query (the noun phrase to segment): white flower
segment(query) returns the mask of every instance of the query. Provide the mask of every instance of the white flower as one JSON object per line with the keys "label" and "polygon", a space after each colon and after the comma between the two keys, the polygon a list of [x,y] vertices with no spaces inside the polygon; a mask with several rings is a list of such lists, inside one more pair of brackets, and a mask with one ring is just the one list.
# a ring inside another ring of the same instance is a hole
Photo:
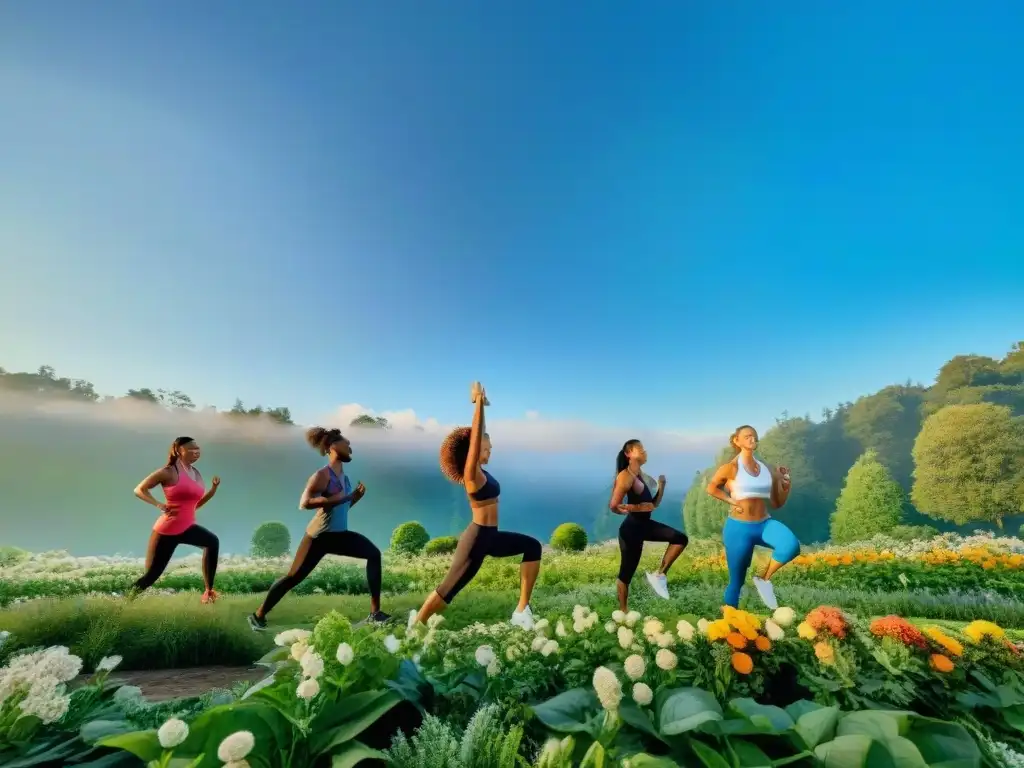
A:
{"label": "white flower", "polygon": [[558,651],[559,647],[557,641],[553,640],[547,640],[541,649],[541,654],[546,657],[549,656]]}
{"label": "white flower", "polygon": [[308,678],[315,679],[320,677],[324,670],[324,662],[321,656],[312,648],[308,648],[300,660],[300,665],[303,675]]}
{"label": "white flower", "polygon": [[225,763],[244,760],[252,750],[255,744],[255,739],[252,733],[248,731],[239,731],[228,736],[220,743],[217,753],[219,759]]}
{"label": "white flower", "polygon": [[678,660],[677,656],[671,651],[667,649],[662,649],[657,652],[655,659],[657,665],[661,670],[669,671],[673,669],[677,666]]}
{"label": "white flower", "polygon": [[110,672],[117,668],[122,662],[122,657],[118,655],[112,655],[101,659],[96,668],[96,672]]}
{"label": "white flower", "polygon": [[610,620],[605,624],[605,630],[610,634],[616,633],[617,629],[617,625],[614,621]]}
{"label": "white flower", "polygon": [[185,722],[176,718],[171,718],[164,722],[157,731],[157,736],[160,746],[164,749],[173,749],[183,743],[187,738],[189,734],[189,728]]}
{"label": "white flower", "polygon": [[695,631],[694,626],[685,620],[680,620],[677,624],[676,628],[679,639],[685,642],[689,642],[693,638]]}
{"label": "white flower", "polygon": [[280,647],[292,646],[295,642],[307,642],[312,633],[308,630],[296,629],[292,629],[281,633],[275,637],[275,644]]}
{"label": "white flower", "polygon": [[645,621],[643,628],[643,634],[648,637],[657,635],[663,632],[664,628],[663,624],[660,620],[651,618]]}
{"label": "white flower", "polygon": [[555,632],[556,636],[564,638],[569,634],[563,622],[559,620],[556,625]]}
{"label": "white flower", "polygon": [[641,653],[643,649],[639,642],[635,642],[627,649],[634,653]]}
{"label": "white flower", "polygon": [[535,623],[533,628],[535,632],[542,634],[546,634],[547,630],[549,629],[550,623],[548,619],[542,618]]}
{"label": "white flower", "polygon": [[638,705],[643,706],[649,705],[653,700],[653,691],[646,683],[638,682],[633,685],[632,694],[632,698]]}
{"label": "white flower", "polygon": [[701,635],[706,635],[707,633],[710,622],[705,618],[700,618],[697,624],[697,628]]}
{"label": "white flower", "polygon": [[511,645],[507,647],[505,654],[507,660],[511,662],[515,660],[520,654],[520,649],[516,645]]}
{"label": "white flower", "polygon": [[480,645],[475,652],[475,658],[478,664],[483,667],[486,667],[497,658],[492,648],[488,645]]}
{"label": "white flower", "polygon": [[418,611],[415,609],[411,609],[409,615],[407,623],[407,632],[412,630],[416,626],[418,615]]}
{"label": "white flower", "polygon": [[486,673],[488,677],[492,677],[498,674],[500,670],[500,666],[499,662],[495,657],[486,667]]}
{"label": "white flower", "polygon": [[675,637],[670,633],[664,632],[654,636],[654,641],[660,648],[667,648],[673,646],[675,643]]}
{"label": "white flower", "polygon": [[785,635],[784,631],[773,619],[767,619],[764,625],[766,633],[770,640],[775,641],[781,640]]}
{"label": "white flower", "polygon": [[624,670],[626,674],[630,679],[635,681],[640,679],[645,674],[646,666],[643,657],[636,654],[634,654],[627,657],[624,662]]}
{"label": "white flower", "polygon": [[593,612],[588,615],[584,621],[587,629],[592,628],[597,625],[599,619],[599,615],[595,612]]}
{"label": "white flower", "polygon": [[394,654],[399,650],[401,644],[395,635],[391,634],[385,637],[383,643],[385,648],[389,653]]}
{"label": "white flower", "polygon": [[354,658],[354,652],[351,646],[347,643],[343,642],[338,647],[336,653],[336,658],[339,663],[346,666],[352,662]]}
{"label": "white flower", "polygon": [[537,635],[532,642],[531,649],[536,652],[540,652],[548,640],[543,635]]}
{"label": "white flower", "polygon": [[433,644],[435,640],[436,634],[434,628],[429,628],[422,640],[424,646],[429,646]]}
{"label": "white flower", "polygon": [[573,625],[573,629],[577,634],[581,634],[585,632],[587,628],[585,621],[581,620],[576,620]]}
{"label": "white flower", "polygon": [[290,655],[294,660],[299,661],[309,648],[308,643],[303,639],[292,644],[290,651]]}
{"label": "white flower", "polygon": [[640,613],[635,611],[629,611],[625,617],[625,624],[630,627],[632,627],[642,618]]}
{"label": "white flower", "polygon": [[590,612],[590,608],[577,604],[575,605],[572,613],[572,617],[574,621],[579,621],[585,619]]}
{"label": "white flower", "polygon": [[444,615],[438,614],[434,614],[428,619],[427,624],[428,628],[432,629],[436,629],[439,625],[445,621]]}
{"label": "white flower", "polygon": [[626,618],[626,614],[620,610],[615,610],[612,614],[612,620],[620,624],[624,622]]}
{"label": "white flower", "polygon": [[792,608],[783,606],[776,609],[773,614],[773,619],[780,627],[787,628],[795,622],[796,614]]}
{"label": "white flower", "polygon": [[304,680],[297,686],[296,695],[300,698],[307,700],[314,698],[319,693],[320,689],[319,683],[316,679],[311,677]]}
{"label": "white flower", "polygon": [[633,631],[624,626],[617,629],[617,637],[620,648],[627,649],[632,645],[634,639],[634,635]]}
{"label": "white flower", "polygon": [[617,710],[622,697],[622,690],[621,683],[610,669],[602,666],[596,669],[592,681],[594,689],[601,704],[605,710]]}

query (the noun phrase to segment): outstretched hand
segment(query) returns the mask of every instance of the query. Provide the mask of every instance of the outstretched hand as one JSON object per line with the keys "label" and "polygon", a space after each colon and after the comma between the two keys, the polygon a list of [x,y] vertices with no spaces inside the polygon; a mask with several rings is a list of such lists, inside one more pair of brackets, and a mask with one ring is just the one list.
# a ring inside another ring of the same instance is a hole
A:
{"label": "outstretched hand", "polygon": [[783,489],[788,489],[791,484],[791,478],[789,468],[780,465],[777,469],[780,479],[780,483]]}
{"label": "outstretched hand", "polygon": [[489,400],[487,399],[485,390],[479,381],[472,383],[471,390],[471,403],[476,404],[481,397],[485,406],[489,406],[490,404]]}
{"label": "outstretched hand", "polygon": [[214,476],[211,481],[212,487],[214,489],[218,488],[221,482],[221,480],[219,476]]}

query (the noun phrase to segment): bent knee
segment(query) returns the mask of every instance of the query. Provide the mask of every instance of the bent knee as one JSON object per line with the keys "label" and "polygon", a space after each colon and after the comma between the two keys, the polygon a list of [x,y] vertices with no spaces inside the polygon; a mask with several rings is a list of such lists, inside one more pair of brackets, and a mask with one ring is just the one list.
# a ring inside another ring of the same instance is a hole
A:
{"label": "bent knee", "polygon": [[682,532],[676,532],[670,541],[670,544],[674,545],[678,545],[684,547],[688,546],[689,540],[688,536]]}
{"label": "bent knee", "polygon": [[542,556],[542,544],[536,539],[531,537],[525,548],[522,562],[525,563],[537,562],[541,560]]}
{"label": "bent knee", "polygon": [[801,546],[799,542],[794,536],[791,540],[785,542],[773,551],[772,559],[784,565],[792,561],[800,554]]}

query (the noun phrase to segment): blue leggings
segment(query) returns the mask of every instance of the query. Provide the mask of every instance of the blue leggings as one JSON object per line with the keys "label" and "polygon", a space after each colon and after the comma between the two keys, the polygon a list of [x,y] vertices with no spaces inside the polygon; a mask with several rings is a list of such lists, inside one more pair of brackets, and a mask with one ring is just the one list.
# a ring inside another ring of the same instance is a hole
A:
{"label": "blue leggings", "polygon": [[725,591],[724,604],[737,608],[741,590],[751,563],[755,545],[760,545],[773,550],[772,559],[781,564],[786,564],[795,558],[800,552],[800,543],[791,530],[781,522],[770,518],[759,522],[742,521],[729,517],[724,525],[723,537],[730,578],[729,583]]}

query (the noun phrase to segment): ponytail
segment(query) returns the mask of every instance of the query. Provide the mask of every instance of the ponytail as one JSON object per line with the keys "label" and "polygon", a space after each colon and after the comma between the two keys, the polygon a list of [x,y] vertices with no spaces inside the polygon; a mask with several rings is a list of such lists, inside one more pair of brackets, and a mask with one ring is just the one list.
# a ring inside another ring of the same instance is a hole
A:
{"label": "ponytail", "polygon": [[739,434],[745,429],[749,429],[754,430],[756,436],[756,431],[754,427],[750,425],[741,425],[734,430],[729,439],[729,446],[733,453],[734,457],[739,455],[741,452],[740,448],[736,445],[735,441]]}
{"label": "ponytail", "polygon": [[169,449],[166,467],[175,466],[179,458],[178,452],[182,446],[186,445],[194,441],[193,437],[185,436],[178,436],[172,443]]}
{"label": "ponytail", "polygon": [[626,440],[622,448],[618,453],[616,459],[616,475],[628,468],[629,460],[627,453],[633,446],[639,444],[641,441],[637,439]]}

